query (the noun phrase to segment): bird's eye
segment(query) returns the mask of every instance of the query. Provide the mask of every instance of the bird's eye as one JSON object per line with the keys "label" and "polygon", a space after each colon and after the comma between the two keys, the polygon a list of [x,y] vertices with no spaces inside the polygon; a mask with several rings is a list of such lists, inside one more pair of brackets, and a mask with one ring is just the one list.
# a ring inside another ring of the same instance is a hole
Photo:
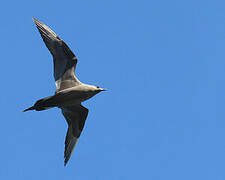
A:
{"label": "bird's eye", "polygon": [[96,88],[99,88],[99,86],[96,86]]}

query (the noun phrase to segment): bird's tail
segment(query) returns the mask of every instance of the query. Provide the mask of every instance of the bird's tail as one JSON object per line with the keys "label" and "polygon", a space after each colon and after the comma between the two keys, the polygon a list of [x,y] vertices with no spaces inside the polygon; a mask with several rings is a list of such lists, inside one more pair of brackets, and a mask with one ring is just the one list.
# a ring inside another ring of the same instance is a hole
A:
{"label": "bird's tail", "polygon": [[35,110],[35,107],[33,106],[29,108],[28,108],[22,111],[25,112],[31,110]]}
{"label": "bird's tail", "polygon": [[41,111],[44,110],[54,107],[56,107],[56,105],[50,101],[49,103],[49,100],[53,97],[51,96],[44,98],[37,101],[36,102],[33,106],[22,111],[25,112],[31,110]]}

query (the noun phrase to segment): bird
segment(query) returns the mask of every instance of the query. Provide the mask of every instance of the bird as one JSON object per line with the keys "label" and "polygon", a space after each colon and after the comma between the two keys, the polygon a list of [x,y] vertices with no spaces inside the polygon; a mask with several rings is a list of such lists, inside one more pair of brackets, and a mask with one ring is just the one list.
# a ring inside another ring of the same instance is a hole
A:
{"label": "bird", "polygon": [[55,94],[38,100],[34,104],[34,105],[22,111],[24,112],[32,110],[41,111],[56,107],[60,108],[63,115],[67,121],[68,127],[65,140],[64,161],[64,167],[67,164],[75,147],[80,136],[86,121],[89,110],[80,103],[84,102],[97,94],[102,91],[106,91],[107,90],[99,87],[100,86],[90,85],[86,84],[79,81],[75,74],[76,65],[78,60],[74,53],[70,49],[64,41],[52,30],[46,25],[40,21],[35,18],[32,18],[45,44],[53,57],[54,71],[54,76],[56,88]]}

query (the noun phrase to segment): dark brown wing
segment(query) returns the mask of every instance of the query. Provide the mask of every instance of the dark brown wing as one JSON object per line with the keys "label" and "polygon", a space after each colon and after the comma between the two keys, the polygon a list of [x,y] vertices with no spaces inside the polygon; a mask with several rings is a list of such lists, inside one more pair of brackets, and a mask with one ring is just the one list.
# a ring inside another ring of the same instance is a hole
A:
{"label": "dark brown wing", "polygon": [[68,124],[68,128],[66,137],[65,141],[65,145],[64,158],[65,158],[64,165],[66,165],[70,157],[83,129],[88,113],[88,109],[81,105],[77,105],[77,106],[64,107],[60,109],[62,109],[62,113],[66,119]]}
{"label": "dark brown wing", "polygon": [[75,76],[75,68],[77,63],[77,59],[73,52],[70,49],[63,40],[62,40],[47,26],[43,23],[34,18],[33,19],[40,33],[42,38],[53,57],[54,63],[54,75],[56,86],[56,91],[58,91],[78,85],[80,82]]}

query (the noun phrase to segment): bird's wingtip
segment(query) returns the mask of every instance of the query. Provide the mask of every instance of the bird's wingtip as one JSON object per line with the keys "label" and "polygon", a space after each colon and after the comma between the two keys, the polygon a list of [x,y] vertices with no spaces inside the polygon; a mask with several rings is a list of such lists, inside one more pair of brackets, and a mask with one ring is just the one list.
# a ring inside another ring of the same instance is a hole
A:
{"label": "bird's wingtip", "polygon": [[32,19],[37,26],[43,25],[43,23],[37,19],[33,17],[32,18]]}
{"label": "bird's wingtip", "polygon": [[64,162],[64,166],[65,168],[67,164],[69,160],[69,159],[65,159]]}
{"label": "bird's wingtip", "polygon": [[33,17],[32,18],[32,19],[36,25],[41,24],[42,24],[39,20]]}
{"label": "bird's wingtip", "polygon": [[36,18],[32,17],[32,19],[34,22],[38,21]]}

